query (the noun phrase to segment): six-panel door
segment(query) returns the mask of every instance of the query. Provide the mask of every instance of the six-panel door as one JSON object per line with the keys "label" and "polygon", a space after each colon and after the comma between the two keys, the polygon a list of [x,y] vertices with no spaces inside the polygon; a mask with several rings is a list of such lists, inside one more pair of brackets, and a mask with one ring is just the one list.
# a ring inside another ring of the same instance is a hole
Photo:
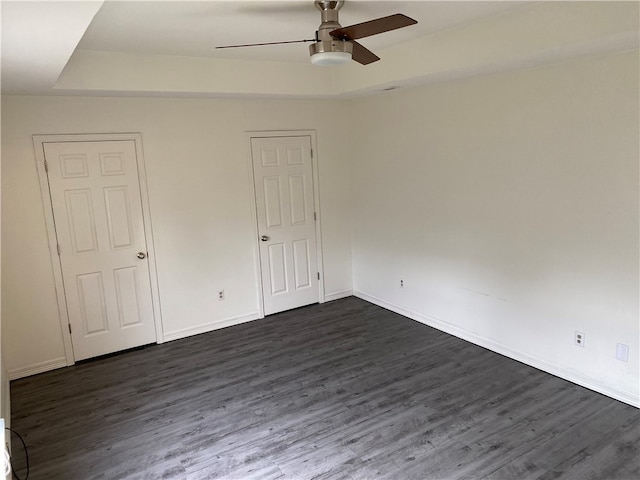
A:
{"label": "six-panel door", "polygon": [[319,302],[318,274],[311,149],[311,140],[309,136],[251,138],[252,155],[258,224],[260,261],[262,280],[264,311],[266,315]]}
{"label": "six-panel door", "polygon": [[155,342],[156,338],[152,306],[146,243],[135,145],[134,141],[44,143],[44,148],[57,237],[75,360],[79,360]]}

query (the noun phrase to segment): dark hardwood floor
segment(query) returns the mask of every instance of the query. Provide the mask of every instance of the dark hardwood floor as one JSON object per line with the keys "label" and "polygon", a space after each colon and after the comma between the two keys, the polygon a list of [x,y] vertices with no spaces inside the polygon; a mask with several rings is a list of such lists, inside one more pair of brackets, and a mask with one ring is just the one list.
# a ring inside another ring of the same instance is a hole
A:
{"label": "dark hardwood floor", "polygon": [[[31,479],[235,479],[239,480],[376,479],[640,479],[640,414],[639,410],[415,322],[353,297],[274,315],[261,320],[66,368],[12,382],[12,427],[22,434],[29,448]],[[20,465],[21,445],[13,441],[14,456]]]}

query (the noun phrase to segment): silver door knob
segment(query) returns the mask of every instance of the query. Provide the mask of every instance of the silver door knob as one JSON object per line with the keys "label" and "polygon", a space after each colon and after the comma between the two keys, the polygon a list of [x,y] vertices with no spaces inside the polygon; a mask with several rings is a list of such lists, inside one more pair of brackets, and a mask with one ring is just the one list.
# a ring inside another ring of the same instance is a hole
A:
{"label": "silver door knob", "polygon": [[137,258],[140,259],[144,259],[146,258],[146,254],[143,252],[138,252],[137,254]]}
{"label": "silver door knob", "polygon": [[261,239],[261,241],[265,242],[269,240],[270,238],[268,236],[264,235],[262,235],[260,239]]}

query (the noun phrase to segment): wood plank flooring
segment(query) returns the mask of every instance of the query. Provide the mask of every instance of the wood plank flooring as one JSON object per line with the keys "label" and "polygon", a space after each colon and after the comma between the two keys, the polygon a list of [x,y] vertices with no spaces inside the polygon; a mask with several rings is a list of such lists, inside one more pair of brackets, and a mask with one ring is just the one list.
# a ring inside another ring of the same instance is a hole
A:
{"label": "wood plank flooring", "polygon": [[[32,480],[141,479],[325,480],[388,479],[640,479],[640,410],[542,372],[352,297],[270,316],[265,319],[22,379],[11,383],[12,427],[23,434],[29,449]],[[14,441],[14,456],[19,465],[20,445]]]}

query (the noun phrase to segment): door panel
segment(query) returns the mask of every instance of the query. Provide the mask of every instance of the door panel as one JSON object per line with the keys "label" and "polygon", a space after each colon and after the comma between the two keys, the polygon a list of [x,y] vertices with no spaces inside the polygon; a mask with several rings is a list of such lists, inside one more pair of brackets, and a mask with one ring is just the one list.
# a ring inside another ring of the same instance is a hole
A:
{"label": "door panel", "polygon": [[[93,142],[52,142],[43,144],[48,168],[48,176],[57,240],[60,247],[60,260],[75,360],[79,360],[154,342],[156,341],[144,225],[134,140]],[[146,254],[144,259],[137,258],[138,251]]]}
{"label": "door panel", "polygon": [[307,193],[305,187],[307,182],[303,173],[299,175],[289,175],[289,182],[291,226],[301,225],[305,225],[308,220],[306,216],[307,211],[306,204]]}
{"label": "door panel", "polygon": [[281,198],[280,177],[264,177],[263,181],[264,187],[264,204],[266,219],[266,224],[267,228],[280,227],[282,226],[282,205]]}
{"label": "door panel", "polygon": [[293,243],[293,261],[295,285],[296,290],[309,287],[311,284],[311,270],[309,250],[309,239],[304,239],[302,240],[295,240]]}
{"label": "door panel", "polygon": [[105,210],[110,241],[112,249],[125,248],[131,247],[133,238],[131,220],[131,215],[128,197],[129,193],[127,187],[108,187],[104,189],[105,203]]}
{"label": "door panel", "polygon": [[138,289],[139,280],[138,277],[138,269],[134,266],[132,267],[125,267],[114,270],[114,274],[118,312],[121,327],[137,325],[141,324],[142,320],[139,310],[140,301]]}
{"label": "door panel", "polygon": [[75,254],[88,253],[97,252],[97,246],[96,229],[93,208],[93,203],[90,190],[81,190],[77,189],[65,191],[67,214],[71,238],[71,245]]}
{"label": "door panel", "polygon": [[311,140],[309,136],[289,137],[252,138],[251,142],[259,235],[265,240],[260,242],[260,261],[262,276],[265,315],[318,302],[319,298],[318,266],[314,209],[313,174],[311,151]]}
{"label": "door panel", "polygon": [[106,310],[104,286],[102,272],[96,272],[92,273],[82,274],[76,276],[77,291],[78,297],[80,320],[83,333],[87,335],[104,332],[108,332],[108,326]]}
{"label": "door panel", "polygon": [[272,244],[268,246],[269,266],[270,274],[271,294],[273,295],[285,293],[288,291],[287,284],[286,261],[285,246],[282,242],[278,244]]}

